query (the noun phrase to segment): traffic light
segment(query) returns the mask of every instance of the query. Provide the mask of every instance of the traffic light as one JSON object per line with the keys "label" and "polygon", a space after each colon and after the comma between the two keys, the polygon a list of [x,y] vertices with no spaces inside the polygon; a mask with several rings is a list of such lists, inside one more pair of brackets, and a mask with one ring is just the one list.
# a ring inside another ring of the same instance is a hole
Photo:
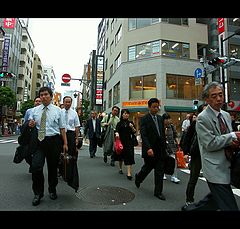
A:
{"label": "traffic light", "polygon": [[9,72],[0,72],[0,78],[4,77],[7,78],[13,78],[14,76],[14,74]]}
{"label": "traffic light", "polygon": [[197,110],[198,108],[198,106],[199,100],[193,100],[193,110]]}
{"label": "traffic light", "polygon": [[213,59],[208,62],[209,65],[214,65],[212,66],[217,67],[223,65],[227,63],[228,59],[227,57],[217,57]]}

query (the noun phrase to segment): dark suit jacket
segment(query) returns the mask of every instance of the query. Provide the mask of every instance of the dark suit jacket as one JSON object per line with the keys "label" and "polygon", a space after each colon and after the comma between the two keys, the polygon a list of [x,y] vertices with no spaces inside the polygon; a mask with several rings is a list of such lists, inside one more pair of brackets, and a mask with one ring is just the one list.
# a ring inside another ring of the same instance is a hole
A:
{"label": "dark suit jacket", "polygon": [[162,117],[159,115],[157,115],[158,125],[159,123],[160,137],[159,135],[155,124],[150,114],[149,113],[147,114],[141,118],[140,123],[140,130],[142,141],[142,158],[149,157],[147,153],[147,152],[150,148],[153,149],[155,159],[156,158],[164,159],[167,157],[166,148],[165,134]]}
{"label": "dark suit jacket", "polygon": [[[88,131],[88,135],[89,139],[93,138],[94,132],[92,119],[88,119],[85,126],[84,132],[85,136]],[[99,138],[100,138],[101,134],[101,122],[97,117],[96,119],[96,128],[95,133],[96,131],[96,137]]]}

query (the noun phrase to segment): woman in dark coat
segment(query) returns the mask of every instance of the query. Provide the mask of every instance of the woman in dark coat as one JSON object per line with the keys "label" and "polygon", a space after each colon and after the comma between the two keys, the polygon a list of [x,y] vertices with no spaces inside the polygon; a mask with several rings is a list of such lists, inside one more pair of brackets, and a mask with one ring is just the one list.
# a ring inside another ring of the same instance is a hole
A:
{"label": "woman in dark coat", "polygon": [[134,125],[132,121],[129,121],[129,115],[130,113],[128,109],[122,109],[121,112],[120,120],[117,125],[116,127],[116,131],[115,136],[120,138],[121,141],[123,146],[123,149],[120,155],[117,155],[115,151],[114,159],[115,161],[119,161],[119,173],[123,175],[122,167],[123,161],[127,168],[127,178],[132,181],[132,165],[135,164],[134,155],[134,146],[132,138],[132,135],[136,133],[136,130]]}

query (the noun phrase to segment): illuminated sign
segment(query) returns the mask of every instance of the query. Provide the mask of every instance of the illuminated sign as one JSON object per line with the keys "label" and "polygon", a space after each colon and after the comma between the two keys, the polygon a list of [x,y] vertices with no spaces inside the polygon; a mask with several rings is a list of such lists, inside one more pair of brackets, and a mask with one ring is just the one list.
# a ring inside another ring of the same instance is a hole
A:
{"label": "illuminated sign", "polygon": [[4,38],[4,44],[2,52],[2,70],[3,72],[7,72],[8,68],[9,56],[10,40],[10,35],[8,34],[6,34]]}
{"label": "illuminated sign", "polygon": [[15,26],[16,19],[14,18],[4,18],[4,28],[11,29],[13,29]]}
{"label": "illuminated sign", "polygon": [[134,107],[132,106],[137,107],[144,107],[148,106],[148,100],[134,100],[132,101],[126,101],[122,102],[122,106],[125,107]]}
{"label": "illuminated sign", "polygon": [[223,33],[225,29],[224,26],[224,18],[218,18],[218,30],[219,34]]}
{"label": "illuminated sign", "polygon": [[104,67],[103,69],[104,57],[102,56],[97,56],[97,61],[96,70],[97,68],[96,75],[96,95],[95,99],[96,97],[95,104],[98,105],[102,105],[103,103],[103,76],[104,72],[103,71]]}

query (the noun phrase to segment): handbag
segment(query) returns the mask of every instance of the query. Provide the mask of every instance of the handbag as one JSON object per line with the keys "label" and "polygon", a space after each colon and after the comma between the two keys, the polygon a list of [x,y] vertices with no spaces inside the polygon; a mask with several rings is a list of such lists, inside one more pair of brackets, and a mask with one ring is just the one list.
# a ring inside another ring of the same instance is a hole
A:
{"label": "handbag", "polygon": [[83,137],[78,137],[78,143],[76,147],[78,149],[80,149],[82,147],[83,143]]}
{"label": "handbag", "polygon": [[115,137],[114,145],[114,149],[117,155],[118,154],[119,156],[119,153],[120,155],[123,149],[123,146],[119,137],[117,137],[116,139]]}
{"label": "handbag", "polygon": [[138,142],[137,138],[135,134],[132,134],[132,138],[133,144],[134,146],[138,146],[139,143]]}
{"label": "handbag", "polygon": [[184,158],[184,154],[182,150],[181,151],[179,146],[177,153],[176,151],[177,168],[186,168],[187,167],[186,162]]}
{"label": "handbag", "polygon": [[62,176],[63,180],[71,187],[72,187],[76,193],[79,187],[79,177],[77,163],[77,157],[62,153],[60,157],[59,166],[58,165],[59,171],[59,175]]}

